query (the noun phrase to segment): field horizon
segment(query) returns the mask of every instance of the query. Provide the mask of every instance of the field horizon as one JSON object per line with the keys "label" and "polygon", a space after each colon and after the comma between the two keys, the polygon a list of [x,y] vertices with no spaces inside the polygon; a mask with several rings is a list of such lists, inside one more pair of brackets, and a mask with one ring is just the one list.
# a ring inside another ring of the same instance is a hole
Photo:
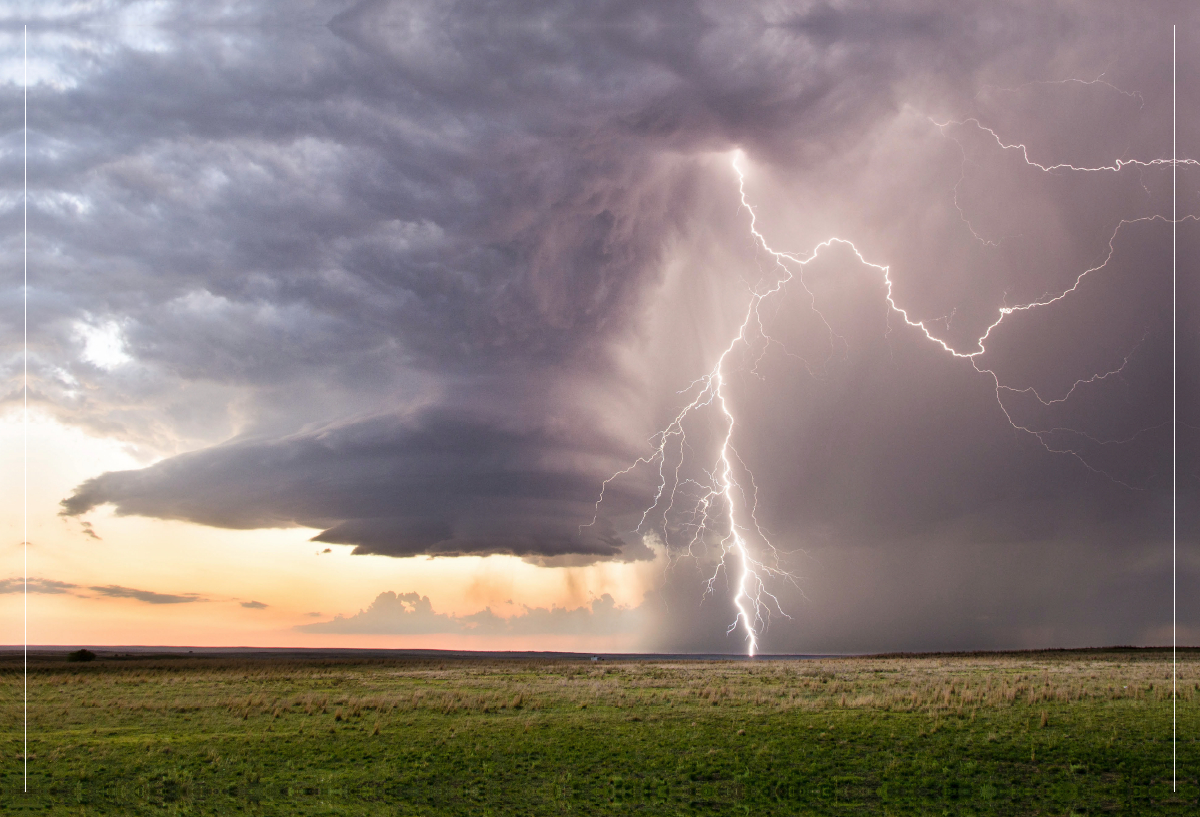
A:
{"label": "field horizon", "polygon": [[158,645],[130,645],[80,643],[55,645],[0,645],[0,664],[23,656],[27,650],[30,657],[57,657],[83,648],[95,652],[98,659],[145,660],[157,657],[250,657],[273,658],[305,657],[420,658],[530,658],[590,660],[594,656],[602,660],[701,660],[767,661],[784,660],[918,658],[994,656],[1029,656],[1039,654],[1078,654],[1122,652],[1149,653],[1200,652],[1200,645],[1116,645],[1080,647],[1051,647],[984,650],[946,650],[849,653],[765,653],[751,656],[741,653],[606,652],[537,650],[480,650],[385,648],[345,648],[303,647]]}
{"label": "field horizon", "polygon": [[[23,654],[0,652],[0,786],[8,795],[0,809],[31,807],[48,814],[78,814],[80,809],[135,814],[377,814],[519,814],[725,813],[748,808],[762,814],[995,814],[1190,813],[1200,802],[1200,649],[1178,647],[1178,787],[1172,787],[1172,674],[1171,647],[811,658],[661,656],[591,660],[591,655],[366,655],[354,650],[264,655],[262,650],[191,652],[119,648],[88,662],[67,662],[65,646],[29,655],[29,758],[22,750]],[[19,798],[26,759],[31,790]]]}

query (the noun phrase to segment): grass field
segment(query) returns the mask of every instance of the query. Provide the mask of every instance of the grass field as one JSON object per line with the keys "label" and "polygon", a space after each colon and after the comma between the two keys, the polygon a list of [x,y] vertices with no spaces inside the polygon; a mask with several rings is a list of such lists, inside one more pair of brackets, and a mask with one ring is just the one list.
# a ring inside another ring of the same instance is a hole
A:
{"label": "grass field", "polygon": [[1171,652],[1132,650],[774,661],[355,660],[301,661],[186,658],[34,663],[29,674],[29,794],[22,795],[22,675],[19,663],[0,663],[3,720],[0,724],[0,812],[67,814],[888,814],[1195,814],[1200,796],[1200,652],[1180,652],[1178,708],[1178,792],[1171,793]]}

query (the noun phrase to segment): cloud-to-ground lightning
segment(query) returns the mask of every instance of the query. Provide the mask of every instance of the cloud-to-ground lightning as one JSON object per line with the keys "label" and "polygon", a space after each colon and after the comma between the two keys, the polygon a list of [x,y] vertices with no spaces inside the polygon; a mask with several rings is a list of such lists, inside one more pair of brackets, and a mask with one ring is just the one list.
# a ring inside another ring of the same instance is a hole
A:
{"label": "cloud-to-ground lightning", "polygon": [[[726,632],[742,631],[750,657],[758,652],[760,635],[774,612],[788,617],[767,585],[767,579],[793,579],[781,566],[779,554],[757,518],[757,490],[752,473],[738,454],[733,437],[738,426],[728,395],[727,368],[739,346],[749,350],[756,341],[771,342],[759,313],[763,302],[797,281],[809,297],[809,304],[832,338],[836,333],[816,304],[815,297],[804,281],[804,269],[824,251],[837,245],[849,249],[861,265],[881,276],[888,309],[950,357],[968,362],[976,372],[991,378],[999,408],[1012,428],[1034,437],[1048,452],[1072,456],[1088,469],[1126,488],[1136,488],[1094,466],[1077,450],[1052,444],[1051,435],[1064,432],[1076,434],[1100,445],[1121,444],[1134,439],[1104,440],[1073,428],[1037,428],[1017,420],[1005,402],[1005,394],[1027,394],[1046,407],[1066,402],[1079,388],[1121,374],[1137,349],[1130,350],[1118,367],[1075,380],[1057,396],[1045,396],[1033,387],[1008,385],[981,361],[993,332],[1011,315],[1050,307],[1074,294],[1085,280],[1104,269],[1113,258],[1117,235],[1131,224],[1172,220],[1160,215],[1121,220],[1113,229],[1101,262],[1079,272],[1067,288],[1024,303],[997,307],[996,317],[967,348],[957,348],[930,327],[940,321],[948,328],[950,316],[918,320],[895,300],[891,267],[867,259],[853,241],[839,237],[829,237],[802,254],[775,249],[760,230],[755,209],[748,199],[740,149],[732,157],[742,209],[749,214],[749,233],[756,245],[773,259],[779,277],[766,288],[753,287],[741,322],[710,370],[681,392],[692,397],[651,440],[652,452],[603,481],[591,525],[597,520],[607,487],[615,480],[643,466],[657,469],[657,483],[651,503],[643,512],[634,532],[644,531],[660,508],[664,540],[671,537],[671,523],[686,543],[682,550],[689,555],[711,535],[720,549],[717,566],[705,584],[705,594],[711,593],[721,572],[733,573],[735,618]],[[1019,151],[1026,165],[1046,173],[1117,172],[1130,167],[1146,168],[1174,164],[1200,165],[1192,159],[1115,159],[1111,164],[1092,167],[1064,163],[1042,164],[1031,159],[1025,144],[1010,144],[976,119],[948,122],[931,121],[943,135],[952,126],[977,128],[989,134],[1002,151]],[[682,469],[690,448],[684,423],[708,408],[715,412],[722,427],[716,452],[700,478],[683,476]],[[956,184],[953,201],[970,232],[982,241],[958,205]],[[763,555],[756,555],[755,540],[761,545]]]}

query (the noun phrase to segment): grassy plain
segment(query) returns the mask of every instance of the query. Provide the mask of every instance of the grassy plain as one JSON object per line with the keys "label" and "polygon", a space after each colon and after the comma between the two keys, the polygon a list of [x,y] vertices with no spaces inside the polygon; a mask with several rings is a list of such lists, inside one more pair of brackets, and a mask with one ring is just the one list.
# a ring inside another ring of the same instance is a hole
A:
{"label": "grassy plain", "polygon": [[1171,652],[1131,650],[773,661],[355,660],[108,659],[82,664],[40,660],[29,671],[29,794],[22,794],[22,675],[19,663],[0,664],[0,813],[113,814],[547,815],[552,814],[1193,814],[1200,798],[1200,652],[1180,652],[1178,705],[1178,792],[1171,792]]}

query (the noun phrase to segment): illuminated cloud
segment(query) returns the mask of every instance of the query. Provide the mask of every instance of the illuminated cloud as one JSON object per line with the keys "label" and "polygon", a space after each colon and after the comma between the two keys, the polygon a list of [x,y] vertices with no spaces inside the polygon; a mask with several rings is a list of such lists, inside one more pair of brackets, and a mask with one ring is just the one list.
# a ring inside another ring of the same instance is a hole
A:
{"label": "illuminated cloud", "polygon": [[338,615],[331,621],[300,625],[294,629],[311,633],[374,634],[391,634],[396,635],[461,633],[479,635],[548,635],[552,634],[595,635],[625,634],[639,632],[647,622],[642,608],[619,608],[610,595],[604,594],[587,605],[572,609],[559,607],[545,608],[525,608],[524,612],[508,617],[498,616],[489,609],[465,616],[455,616],[434,612],[429,598],[414,592],[398,594],[389,591],[380,594],[367,609],[348,617]]}
{"label": "illuminated cloud", "polygon": [[468,632],[482,634],[539,635],[550,634],[595,635],[628,634],[644,632],[648,621],[646,602],[635,608],[618,607],[610,594],[603,594],[588,605],[570,609],[562,607],[540,608],[525,608],[524,612],[507,618],[496,615],[489,609],[460,618]]}
{"label": "illuminated cloud", "polygon": [[115,321],[109,321],[99,326],[94,326],[84,323],[77,324],[76,331],[83,344],[81,359],[104,370],[111,370],[128,362],[132,359],[126,350],[120,326]]}

